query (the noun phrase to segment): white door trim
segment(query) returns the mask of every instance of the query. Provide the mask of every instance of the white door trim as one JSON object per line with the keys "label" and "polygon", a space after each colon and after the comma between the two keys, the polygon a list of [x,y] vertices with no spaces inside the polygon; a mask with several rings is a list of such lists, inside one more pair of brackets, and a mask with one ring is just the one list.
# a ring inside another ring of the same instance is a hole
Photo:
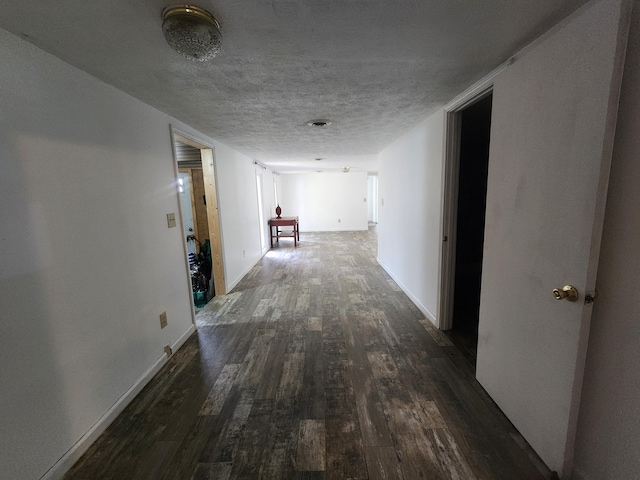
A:
{"label": "white door trim", "polygon": [[[187,144],[202,151],[211,151],[211,158],[213,162],[214,183],[218,183],[215,174],[215,146],[210,142],[187,133],[170,124],[170,137],[172,150],[174,158],[174,173],[177,183],[178,175],[178,168],[177,155],[174,142],[178,141]],[[216,287],[216,293],[223,296],[226,292],[226,266],[224,262],[224,247],[222,227],[222,223],[218,213],[216,213],[217,223],[216,229],[218,230],[220,239],[219,252],[220,262],[213,262],[212,269],[212,273]],[[191,288],[190,270],[187,257],[185,253],[185,265],[189,287],[190,292]],[[190,294],[190,300],[192,304],[192,320],[195,325],[195,312],[193,304],[193,298]],[[217,209],[219,205],[219,200],[217,196],[217,188],[215,188],[215,203]],[[187,252],[187,245],[185,236],[183,234],[183,245],[184,251]],[[211,246],[212,262],[215,252],[214,247],[212,238]],[[181,228],[183,228],[184,221],[180,210],[180,215]],[[176,187],[176,194],[180,203],[180,195]]]}
{"label": "white door trim", "polygon": [[453,299],[455,276],[455,257],[459,161],[459,154],[461,127],[461,111],[485,97],[492,92],[493,82],[498,75],[514,62],[511,58],[444,106],[444,151],[442,180],[441,243],[439,265],[439,282],[438,328],[442,330],[450,330],[453,326]]}

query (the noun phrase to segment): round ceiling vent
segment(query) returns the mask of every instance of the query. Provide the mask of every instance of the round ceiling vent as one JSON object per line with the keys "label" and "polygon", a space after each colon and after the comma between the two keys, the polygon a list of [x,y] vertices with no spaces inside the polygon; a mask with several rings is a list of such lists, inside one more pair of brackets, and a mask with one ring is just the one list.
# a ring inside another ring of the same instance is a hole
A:
{"label": "round ceiling vent", "polygon": [[216,56],[220,51],[222,43],[222,37],[219,24],[213,15],[199,7],[187,5],[176,5],[166,7],[162,14],[163,21],[162,26],[163,33],[168,44],[176,51],[187,58],[199,61],[206,61]]}
{"label": "round ceiling vent", "polygon": [[332,124],[332,122],[328,120],[324,119],[315,119],[307,122],[307,125],[312,127],[323,128],[328,126]]}

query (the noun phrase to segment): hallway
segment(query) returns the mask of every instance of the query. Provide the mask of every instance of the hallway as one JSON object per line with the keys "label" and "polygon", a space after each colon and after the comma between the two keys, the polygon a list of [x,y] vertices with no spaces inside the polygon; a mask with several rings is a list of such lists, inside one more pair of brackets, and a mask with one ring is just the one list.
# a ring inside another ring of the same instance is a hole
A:
{"label": "hallway", "polygon": [[303,233],[298,248],[285,239],[262,259],[229,295],[214,298],[197,316],[197,331],[69,472],[65,480],[148,479],[372,479],[440,479],[533,480],[549,478],[550,473],[475,380],[471,364],[422,314],[376,262],[376,236],[374,228],[367,232]]}

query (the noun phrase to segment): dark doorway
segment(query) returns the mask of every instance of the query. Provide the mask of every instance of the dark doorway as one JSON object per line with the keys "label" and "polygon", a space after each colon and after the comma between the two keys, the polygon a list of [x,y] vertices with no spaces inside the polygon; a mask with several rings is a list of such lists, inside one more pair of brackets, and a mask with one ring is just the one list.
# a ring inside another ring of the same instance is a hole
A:
{"label": "dark doorway", "polygon": [[455,278],[453,309],[453,328],[450,332],[453,341],[462,350],[473,365],[475,365],[477,347],[484,233],[491,118],[492,95],[488,95],[460,112],[461,120],[461,131],[458,188]]}

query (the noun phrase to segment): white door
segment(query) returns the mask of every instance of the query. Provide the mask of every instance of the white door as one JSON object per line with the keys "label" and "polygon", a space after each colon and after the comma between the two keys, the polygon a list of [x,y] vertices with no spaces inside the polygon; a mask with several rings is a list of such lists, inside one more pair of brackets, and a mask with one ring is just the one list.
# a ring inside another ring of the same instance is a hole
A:
{"label": "white door", "polygon": [[[494,90],[477,366],[478,380],[551,469],[566,479],[571,469],[575,431],[592,306],[585,303],[585,294],[594,291],[602,225],[629,13],[628,1],[622,6],[620,0],[603,0],[591,4],[528,50],[495,80]],[[579,292],[579,301],[555,300],[551,290],[571,283]]]}

